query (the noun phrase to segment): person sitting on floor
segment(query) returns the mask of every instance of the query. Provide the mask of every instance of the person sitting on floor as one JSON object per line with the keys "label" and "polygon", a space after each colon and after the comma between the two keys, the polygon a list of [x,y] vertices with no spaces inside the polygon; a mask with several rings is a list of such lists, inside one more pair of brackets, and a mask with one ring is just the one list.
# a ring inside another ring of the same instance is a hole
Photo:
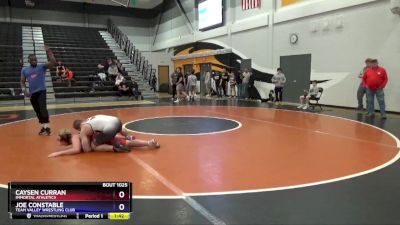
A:
{"label": "person sitting on floor", "polygon": [[[309,105],[310,98],[312,100],[316,98],[318,94],[319,90],[318,85],[317,87],[317,82],[315,79],[313,82],[312,80],[312,85],[308,92],[308,90],[304,90],[304,94],[301,96],[300,97],[300,105],[296,108],[301,109],[305,110],[308,109]],[[304,104],[304,100],[306,100],[306,104]]]}
{"label": "person sitting on floor", "polygon": [[268,95],[268,99],[265,101],[270,102],[272,103],[275,102],[275,94],[274,90],[270,90],[269,94]]}

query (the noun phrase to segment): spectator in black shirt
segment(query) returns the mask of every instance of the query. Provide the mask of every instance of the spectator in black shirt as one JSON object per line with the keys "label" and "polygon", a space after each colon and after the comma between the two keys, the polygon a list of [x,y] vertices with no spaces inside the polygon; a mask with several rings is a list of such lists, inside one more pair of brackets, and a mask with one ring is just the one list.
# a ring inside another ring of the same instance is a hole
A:
{"label": "spectator in black shirt", "polygon": [[155,93],[156,92],[156,88],[157,80],[156,76],[154,75],[151,80],[151,91],[152,89]]}
{"label": "spectator in black shirt", "polygon": [[243,94],[242,89],[243,91],[242,84],[242,74],[241,70],[239,70],[235,77],[236,78],[237,92],[238,92],[237,95],[238,98],[242,98],[243,96]]}
{"label": "spectator in black shirt", "polygon": [[226,69],[225,68],[221,75],[221,79],[222,79],[221,83],[221,87],[223,92],[223,94],[226,98],[228,96],[227,93],[227,86],[229,78],[228,74]]}
{"label": "spectator in black shirt", "polygon": [[121,82],[118,87],[118,91],[117,95],[121,97],[122,96],[127,96],[131,97],[132,95],[132,91],[129,87],[126,82]]}
{"label": "spectator in black shirt", "polygon": [[141,91],[140,93],[138,85],[136,81],[133,81],[131,85],[131,87],[132,93],[136,100],[138,100],[140,95],[141,95]]}
{"label": "spectator in black shirt", "polygon": [[220,72],[216,71],[213,75],[213,77],[215,84],[217,93],[217,97],[219,98],[222,97],[223,92],[222,87],[222,77]]}
{"label": "spectator in black shirt", "polygon": [[182,100],[186,99],[187,97],[187,95],[185,91],[186,82],[184,76],[180,73],[179,72],[177,79],[176,88],[177,94],[177,98],[175,102],[174,100],[174,103],[178,103]]}

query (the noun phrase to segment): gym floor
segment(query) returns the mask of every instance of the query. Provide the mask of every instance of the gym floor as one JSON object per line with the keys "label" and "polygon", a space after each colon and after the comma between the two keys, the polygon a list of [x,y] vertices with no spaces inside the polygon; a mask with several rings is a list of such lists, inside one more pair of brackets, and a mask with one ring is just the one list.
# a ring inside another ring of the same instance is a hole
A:
{"label": "gym floor", "polygon": [[[265,103],[246,101],[203,99],[197,102],[174,105],[167,99],[153,101],[98,103],[49,106],[53,132],[52,137],[41,137],[36,134],[40,128],[30,107],[0,107],[0,127],[2,150],[0,161],[0,184],[4,184],[0,191],[0,224],[27,224],[27,221],[9,220],[7,212],[7,190],[4,185],[11,181],[132,181],[134,186],[133,212],[131,220],[118,222],[116,224],[399,224],[400,214],[396,211],[400,207],[399,156],[400,116],[390,113],[387,120],[381,120],[378,114],[375,118],[365,118],[364,113],[353,110],[324,107],[323,111],[309,112],[298,111],[294,105],[275,106]],[[62,128],[71,128],[73,119],[84,119],[97,114],[106,114],[120,117],[126,127],[138,139],[156,138],[161,144],[161,148],[156,150],[138,149],[126,154],[94,153],[48,158],[47,154],[62,148],[57,142],[57,131]],[[44,221],[31,220],[28,224],[115,224],[110,221]]]}

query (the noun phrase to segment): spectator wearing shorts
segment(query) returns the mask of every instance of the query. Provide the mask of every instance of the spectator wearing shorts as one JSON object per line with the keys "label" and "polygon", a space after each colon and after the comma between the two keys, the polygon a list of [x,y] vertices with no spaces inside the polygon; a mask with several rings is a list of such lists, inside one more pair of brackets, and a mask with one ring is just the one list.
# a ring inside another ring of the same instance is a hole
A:
{"label": "spectator wearing shorts", "polygon": [[183,100],[187,98],[187,95],[185,91],[185,81],[184,77],[182,73],[179,73],[177,79],[176,88],[177,94],[177,98],[174,102],[174,103],[178,103]]}
{"label": "spectator wearing shorts", "polygon": [[190,101],[194,101],[195,100],[196,92],[197,82],[197,78],[195,74],[195,73],[194,69],[191,74],[188,77],[187,82],[188,80],[187,84],[189,95],[189,99]]}

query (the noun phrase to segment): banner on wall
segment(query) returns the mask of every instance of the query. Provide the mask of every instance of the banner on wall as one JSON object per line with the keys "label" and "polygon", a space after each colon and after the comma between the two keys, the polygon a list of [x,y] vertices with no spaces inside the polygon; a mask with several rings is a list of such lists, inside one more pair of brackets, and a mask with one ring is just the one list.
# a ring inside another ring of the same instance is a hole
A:
{"label": "banner on wall", "polygon": [[261,0],[242,0],[242,8],[243,10],[247,10],[256,8],[260,8],[261,6]]}

